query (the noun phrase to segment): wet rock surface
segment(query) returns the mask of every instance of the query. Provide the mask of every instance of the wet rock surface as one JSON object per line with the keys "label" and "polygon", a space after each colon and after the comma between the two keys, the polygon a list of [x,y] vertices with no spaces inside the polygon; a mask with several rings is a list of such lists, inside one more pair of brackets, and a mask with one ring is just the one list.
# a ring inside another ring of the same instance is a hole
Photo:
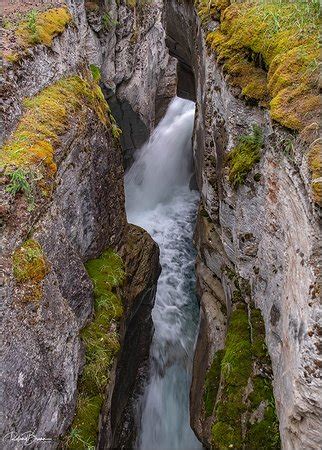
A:
{"label": "wet rock surface", "polygon": [[99,449],[119,448],[123,449],[132,448],[135,442],[137,430],[136,413],[136,404],[138,397],[141,393],[148,369],[150,347],[153,331],[153,324],[151,314],[154,303],[157,282],[161,269],[159,262],[159,250],[157,245],[145,230],[130,224],[126,229],[125,240],[119,252],[125,263],[125,268],[127,276],[123,295],[125,311],[120,328],[121,340],[121,349],[115,370],[114,387],[113,392],[107,395],[107,400],[103,409],[99,443]]}

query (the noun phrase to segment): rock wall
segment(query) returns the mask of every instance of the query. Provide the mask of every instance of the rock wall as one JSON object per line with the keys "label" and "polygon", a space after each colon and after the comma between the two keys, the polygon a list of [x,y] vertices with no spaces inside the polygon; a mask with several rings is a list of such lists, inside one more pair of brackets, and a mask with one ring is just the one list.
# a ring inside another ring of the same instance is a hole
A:
{"label": "rock wall", "polygon": [[[151,310],[153,306],[156,282],[159,273],[158,248],[145,231],[127,225],[124,204],[123,171],[123,153],[109,129],[102,124],[97,115],[85,106],[77,115],[69,117],[67,131],[60,136],[54,157],[57,167],[57,173],[46,198],[37,196],[34,208],[30,208],[25,195],[20,192],[14,197],[5,191],[9,180],[4,172],[2,185],[4,225],[3,243],[5,284],[4,295],[5,324],[4,345],[6,364],[4,375],[4,408],[6,412],[3,424],[6,448],[24,448],[24,444],[13,443],[10,438],[26,433],[50,440],[44,444],[33,443],[34,448],[57,448],[59,438],[70,428],[75,409],[78,377],[84,362],[84,353],[79,336],[80,330],[91,318],[93,310],[93,287],[84,266],[84,262],[99,255],[105,248],[113,248],[120,252],[126,265],[128,276],[123,295],[126,312],[121,324],[122,351],[112,373],[102,421],[111,423],[112,436],[104,425],[101,439],[108,448],[114,442],[127,441],[121,428],[132,420],[133,397],[139,392],[147,360],[152,332]],[[3,74],[4,82],[4,124],[2,141],[6,141],[16,127],[24,110],[23,101],[26,96],[32,98],[47,86],[69,75],[78,74],[94,63],[102,72],[101,85],[105,92],[113,92],[115,101],[122,105],[126,102],[134,120],[143,124],[146,130],[145,139],[157,120],[156,107],[160,111],[173,98],[175,82],[175,60],[170,58],[165,44],[161,18],[160,2],[154,2],[144,11],[134,11],[123,3],[108,2],[109,14],[113,21],[108,29],[102,23],[102,11],[89,12],[81,0],[67,2],[74,19],[63,33],[55,37],[51,46],[39,45],[33,46],[16,62],[6,62]],[[36,283],[37,301],[34,296],[36,286],[25,286],[16,280],[13,271],[13,255],[15,250],[24,251],[23,244],[32,240],[33,251],[41,252],[40,260],[44,272]],[[118,384],[123,375],[130,353],[131,369],[127,374],[127,383]],[[107,406],[113,392],[113,378],[117,382],[111,409]],[[133,336],[141,342],[139,347],[133,347]],[[128,115],[124,113],[123,122],[129,123]],[[143,142],[133,141],[132,149]],[[115,409],[119,400],[123,406]]]}
{"label": "rock wall", "polygon": [[[227,274],[227,268],[247,282],[246,304],[251,302],[260,309],[265,323],[265,339],[271,359],[274,377],[273,386],[280,427],[282,447],[286,449],[315,449],[321,446],[319,391],[321,387],[318,374],[321,363],[319,352],[319,338],[321,331],[317,321],[320,309],[318,283],[318,212],[311,198],[306,144],[271,121],[267,110],[247,104],[238,91],[231,88],[213,54],[206,48],[204,32],[194,10],[192,2],[176,2],[169,0],[166,4],[165,24],[172,53],[182,59],[193,68],[196,81],[196,113],[194,139],[194,154],[198,183],[201,194],[201,203],[195,238],[198,251],[197,266],[198,287],[201,306],[201,322],[196,351],[191,399],[191,421],[197,434],[207,447],[211,446],[211,429],[216,417],[206,418],[203,397],[206,375],[209,370],[216,352],[225,347],[225,335],[234,304],[233,294],[236,287]],[[249,174],[244,184],[237,189],[231,187],[224,165],[224,156],[236,143],[240,134],[249,134],[252,124],[258,124],[263,131],[264,143],[260,161]],[[287,142],[292,142],[292,151],[290,155],[286,149]]]}

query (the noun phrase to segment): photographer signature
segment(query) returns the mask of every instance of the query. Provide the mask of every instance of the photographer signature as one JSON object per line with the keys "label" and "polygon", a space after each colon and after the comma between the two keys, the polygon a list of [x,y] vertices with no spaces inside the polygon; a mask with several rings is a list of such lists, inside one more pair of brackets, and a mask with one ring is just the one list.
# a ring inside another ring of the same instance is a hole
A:
{"label": "photographer signature", "polygon": [[29,446],[36,443],[43,442],[48,442],[53,440],[50,438],[40,437],[36,436],[34,432],[30,431],[25,432],[21,434],[17,433],[13,431],[8,433],[4,436],[4,441],[9,441],[13,442],[22,443],[26,446]]}

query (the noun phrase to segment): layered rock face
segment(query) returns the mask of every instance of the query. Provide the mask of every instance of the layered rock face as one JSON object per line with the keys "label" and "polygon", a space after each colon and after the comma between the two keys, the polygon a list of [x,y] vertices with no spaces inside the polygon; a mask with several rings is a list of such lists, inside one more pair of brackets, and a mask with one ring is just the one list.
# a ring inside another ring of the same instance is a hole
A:
{"label": "layered rock face", "polygon": [[[53,133],[54,159],[57,166],[56,174],[38,185],[47,172],[41,172],[40,178],[30,178],[28,166],[21,173],[35,183],[33,205],[21,191],[14,196],[5,191],[9,182],[6,174],[3,181],[4,215],[5,322],[4,342],[6,362],[4,377],[4,408],[6,412],[3,426],[7,448],[23,448],[24,444],[13,443],[10,438],[29,432],[41,438],[48,438],[47,444],[35,443],[35,447],[56,448],[60,438],[70,428],[75,410],[78,377],[84,363],[84,354],[79,335],[82,328],[91,320],[93,311],[93,286],[83,263],[98,256],[108,247],[120,252],[125,264],[127,279],[121,294],[126,311],[120,323],[121,353],[111,372],[103,421],[110,423],[113,436],[108,435],[107,426],[102,430],[107,433],[102,439],[108,448],[114,442],[128,441],[121,428],[133,420],[131,405],[140,388],[146,367],[152,333],[151,310],[153,306],[156,282],[159,274],[158,248],[145,231],[127,225],[124,204],[123,171],[123,154],[110,123],[106,124],[95,109],[89,107],[84,98],[78,102],[74,112],[59,125],[59,140]],[[70,76],[90,77],[89,66],[93,64],[102,70],[101,86],[122,106],[126,101],[133,120],[142,125],[146,133],[140,138],[144,141],[156,121],[156,108],[163,109],[175,92],[175,60],[169,57],[161,24],[160,4],[156,2],[145,12],[134,11],[123,2],[118,6],[114,1],[110,6],[109,16],[112,22],[104,28],[102,10],[88,11],[83,1],[69,1],[68,6],[73,18],[65,30],[54,38],[50,47],[40,44],[29,47],[17,61],[6,63],[4,74],[4,102],[5,120],[2,139],[6,144],[11,132],[19,128],[25,109],[24,98],[32,99],[59,80],[68,80]],[[109,399],[113,392],[113,379],[117,386],[109,409]],[[141,143],[134,139],[129,145],[133,148]],[[92,102],[105,102],[99,95]],[[127,371],[127,358],[131,361],[131,370]],[[128,115],[124,113],[123,122],[129,123]],[[141,344],[134,348],[134,337]],[[122,383],[125,369],[127,382]],[[27,269],[32,272],[27,274],[22,271]],[[120,401],[123,408],[116,407]],[[49,123],[50,131],[55,126]]]}
{"label": "layered rock face", "polygon": [[[192,424],[199,438],[210,448],[216,426],[216,413],[225,393],[222,378],[217,381],[218,392],[213,401],[212,412],[207,414],[205,400],[209,372],[219,350],[225,349],[225,339],[231,318],[240,302],[246,303],[249,315],[254,307],[260,308],[265,324],[265,340],[272,363],[274,393],[279,420],[282,447],[286,449],[319,448],[321,444],[319,392],[321,388],[318,373],[321,362],[319,351],[319,338],[321,330],[318,324],[319,307],[318,272],[318,213],[312,200],[305,144],[271,121],[267,110],[246,104],[237,91],[230,87],[213,55],[205,46],[205,37],[192,2],[166,2],[165,23],[170,51],[194,71],[196,82],[196,116],[194,138],[194,154],[198,183],[201,194],[201,203],[195,238],[198,251],[197,266],[198,288],[201,306],[201,322],[196,351],[191,402]],[[224,162],[225,154],[235,146],[239,136],[249,134],[254,123],[262,129],[264,142],[260,161],[248,175],[243,185],[234,190],[229,182]],[[288,153],[285,145],[292,142],[292,154]]]}

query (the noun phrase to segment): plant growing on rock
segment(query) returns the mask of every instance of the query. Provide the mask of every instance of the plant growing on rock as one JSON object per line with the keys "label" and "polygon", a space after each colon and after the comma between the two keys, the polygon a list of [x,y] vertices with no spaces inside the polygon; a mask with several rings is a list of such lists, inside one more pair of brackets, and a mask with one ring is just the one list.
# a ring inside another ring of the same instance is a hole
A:
{"label": "plant growing on rock", "polygon": [[28,180],[28,172],[21,168],[19,168],[9,173],[10,183],[6,186],[6,191],[14,196],[19,192],[23,192],[26,196],[28,200],[32,200],[32,190],[30,184]]}
{"label": "plant growing on rock", "polygon": [[319,3],[315,0],[311,2],[294,1],[290,2],[274,1],[270,2],[256,1],[235,2],[224,0],[200,0],[196,4],[202,20],[209,23],[213,19],[220,20],[220,28],[208,33],[207,44],[216,52],[217,60],[223,64],[223,68],[229,75],[232,84],[240,87],[244,96],[269,105],[272,118],[290,129],[301,130],[315,120],[319,113],[320,103],[318,94],[319,26]]}
{"label": "plant growing on rock", "polygon": [[262,129],[257,125],[253,125],[253,132],[248,135],[242,135],[239,139],[237,144],[226,156],[226,162],[228,166],[229,180],[235,188],[244,183],[248,174],[256,163],[260,161],[260,150],[264,144]]}
{"label": "plant growing on rock", "polygon": [[86,262],[86,268],[94,286],[94,320],[84,328],[81,334],[85,347],[85,365],[79,381],[79,395],[77,404],[76,413],[70,434],[66,438],[66,448],[71,449],[79,449],[84,445],[88,448],[95,448],[97,436],[99,416],[105,393],[105,389],[109,379],[109,371],[120,346],[119,339],[115,326],[123,313],[123,307],[119,297],[114,291],[123,284],[125,275],[122,259],[111,250],[106,250],[99,258]]}

